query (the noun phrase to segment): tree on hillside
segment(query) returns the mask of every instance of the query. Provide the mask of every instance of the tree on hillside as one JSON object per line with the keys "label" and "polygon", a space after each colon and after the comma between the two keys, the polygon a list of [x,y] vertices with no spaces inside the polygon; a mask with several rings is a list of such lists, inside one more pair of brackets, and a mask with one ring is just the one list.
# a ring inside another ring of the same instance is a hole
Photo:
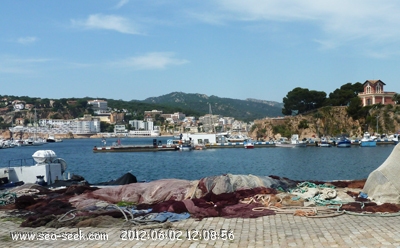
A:
{"label": "tree on hillside", "polygon": [[283,99],[284,107],[281,112],[285,115],[290,115],[293,113],[297,112],[297,115],[323,106],[326,99],[326,93],[321,91],[310,90],[303,88],[298,87],[290,91]]}
{"label": "tree on hillside", "polygon": [[357,96],[358,97],[353,97],[350,101],[348,106],[346,110],[348,115],[354,119],[355,120],[359,119],[359,118],[364,116],[364,114],[362,111],[363,107],[362,106],[362,100]]}
{"label": "tree on hillside", "polygon": [[400,94],[396,94],[398,93],[394,94],[393,99],[393,101],[397,104],[399,104],[400,102]]}
{"label": "tree on hillside", "polygon": [[363,91],[363,85],[358,82],[354,84],[348,83],[341,86],[340,89],[337,89],[333,92],[329,94],[329,104],[333,106],[348,106],[351,100],[355,97],[357,97],[358,93]]}

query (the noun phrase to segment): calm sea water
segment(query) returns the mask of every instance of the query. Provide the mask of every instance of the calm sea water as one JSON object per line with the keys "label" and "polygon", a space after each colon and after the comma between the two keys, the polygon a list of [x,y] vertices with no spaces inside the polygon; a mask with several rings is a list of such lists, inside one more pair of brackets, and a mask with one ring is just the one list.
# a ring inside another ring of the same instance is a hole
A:
{"label": "calm sea water", "polygon": [[[31,158],[33,153],[38,150],[52,150],[61,158],[65,159],[68,165],[67,171],[82,176],[91,183],[103,182],[118,178],[127,172],[131,172],[140,181],[149,181],[167,178],[173,178],[193,180],[209,176],[218,175],[229,173],[234,174],[250,174],[262,176],[275,175],[296,180],[338,180],[367,178],[369,174],[383,163],[393,150],[394,145],[380,145],[376,147],[326,148],[317,147],[295,148],[257,148],[253,149],[231,148],[224,148],[185,152],[178,151],[158,152],[95,153],[91,152],[94,146],[101,146],[101,139],[66,139],[61,143],[50,143],[37,147],[19,147],[7,149],[0,149],[0,167],[6,167],[10,159]],[[120,140],[122,144],[152,144],[152,138],[125,138]],[[107,139],[107,145],[117,141],[116,137],[112,139]],[[163,137],[159,139],[166,143],[167,137]]]}

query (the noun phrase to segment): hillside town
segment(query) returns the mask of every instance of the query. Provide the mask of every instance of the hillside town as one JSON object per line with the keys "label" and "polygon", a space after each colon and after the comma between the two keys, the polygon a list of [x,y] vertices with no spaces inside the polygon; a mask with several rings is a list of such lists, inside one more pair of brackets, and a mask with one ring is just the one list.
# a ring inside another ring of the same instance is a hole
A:
{"label": "hillside town", "polygon": [[[35,134],[44,138],[51,136],[66,138],[93,137],[110,137],[123,136],[127,137],[150,136],[156,137],[157,136],[177,135],[187,132],[224,132],[228,131],[235,132],[248,132],[252,124],[236,120],[231,117],[226,117],[210,113],[196,119],[194,116],[186,116],[185,113],[178,112],[174,113],[165,113],[159,110],[150,110],[144,112],[145,119],[139,120],[130,120],[126,124],[125,115],[131,114],[125,109],[119,110],[108,107],[107,101],[95,99],[87,102],[92,108],[94,115],[86,114],[83,117],[74,119],[40,119],[32,120],[27,123],[25,118],[15,118],[13,125],[9,128],[11,135],[16,136],[26,134],[31,136]],[[18,99],[9,103],[14,112],[26,110],[34,110],[34,106]],[[101,132],[101,121],[114,126],[113,132]],[[162,125],[155,125],[155,119],[162,119]],[[2,103],[7,102],[7,98],[2,98]]]}
{"label": "hillside town", "polygon": [[[351,100],[345,107],[342,103],[332,106],[325,106],[299,111],[288,109],[289,114],[283,117],[269,117],[249,122],[237,120],[233,117],[228,117],[212,113],[211,105],[208,114],[196,117],[181,112],[167,113],[157,109],[147,110],[140,114],[144,118],[134,118],[131,112],[123,108],[118,109],[109,107],[107,101],[102,99],[82,100],[66,100],[63,109],[82,104],[87,111],[82,117],[68,119],[59,114],[49,114],[44,118],[38,118],[34,104],[26,103],[23,99],[11,100],[6,97],[0,98],[0,113],[3,119],[7,117],[11,126],[1,134],[2,139],[20,139],[35,136],[43,138],[67,138],[110,137],[137,137],[178,136],[183,133],[243,133],[256,140],[263,140],[278,139],[282,136],[287,137],[295,133],[299,134],[301,139],[307,138],[345,134],[349,136],[358,137],[362,136],[364,132],[379,133],[393,134],[398,131],[397,110],[398,94],[394,92],[384,91],[385,83],[380,80],[366,80],[363,84],[355,83],[363,87],[355,94],[360,103],[353,115],[348,111],[351,107]],[[47,109],[53,109],[58,103],[54,100],[47,100]],[[308,89],[295,88],[291,93],[299,89],[308,93]],[[342,85],[341,91],[352,84]],[[330,95],[331,101],[337,99]],[[364,115],[357,119],[360,112]]]}

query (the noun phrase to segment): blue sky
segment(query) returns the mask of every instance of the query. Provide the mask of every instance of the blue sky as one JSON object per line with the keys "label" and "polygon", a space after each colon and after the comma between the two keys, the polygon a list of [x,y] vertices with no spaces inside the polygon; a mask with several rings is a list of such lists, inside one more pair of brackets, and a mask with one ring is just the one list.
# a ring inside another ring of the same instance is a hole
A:
{"label": "blue sky", "polygon": [[343,0],[327,1],[303,0],[200,0],[196,1],[170,0],[88,0],[82,1],[22,0],[2,2],[0,10],[0,95],[26,96],[47,98],[92,97],[131,100],[140,100],[173,92],[198,93],[236,99],[252,98],[282,102],[287,93],[296,87],[300,87],[330,93],[345,83],[364,82],[368,79],[380,79],[386,83],[385,91],[400,92],[399,76],[400,56],[400,1]]}

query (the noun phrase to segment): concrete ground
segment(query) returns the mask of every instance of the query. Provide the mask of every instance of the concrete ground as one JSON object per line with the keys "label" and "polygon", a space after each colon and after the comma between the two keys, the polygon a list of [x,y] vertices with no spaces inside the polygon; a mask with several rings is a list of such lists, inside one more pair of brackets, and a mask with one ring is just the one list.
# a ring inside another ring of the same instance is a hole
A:
{"label": "concrete ground", "polygon": [[[192,218],[178,222],[171,223],[170,229],[144,229],[144,226],[140,227],[121,225],[110,228],[99,228],[87,227],[78,229],[74,228],[22,228],[11,219],[4,218],[5,212],[0,212],[0,247],[36,247],[40,248],[47,247],[69,248],[78,247],[237,247],[367,247],[400,247],[400,216],[385,217],[371,216],[359,216],[344,214],[336,217],[316,218],[301,217],[290,214],[280,214],[250,219],[234,218],[230,219],[224,218],[209,218],[198,220]],[[23,233],[35,234],[35,237],[30,236],[31,240],[20,240]],[[94,239],[102,239],[106,236],[107,240],[90,240],[84,235],[90,235]]]}

